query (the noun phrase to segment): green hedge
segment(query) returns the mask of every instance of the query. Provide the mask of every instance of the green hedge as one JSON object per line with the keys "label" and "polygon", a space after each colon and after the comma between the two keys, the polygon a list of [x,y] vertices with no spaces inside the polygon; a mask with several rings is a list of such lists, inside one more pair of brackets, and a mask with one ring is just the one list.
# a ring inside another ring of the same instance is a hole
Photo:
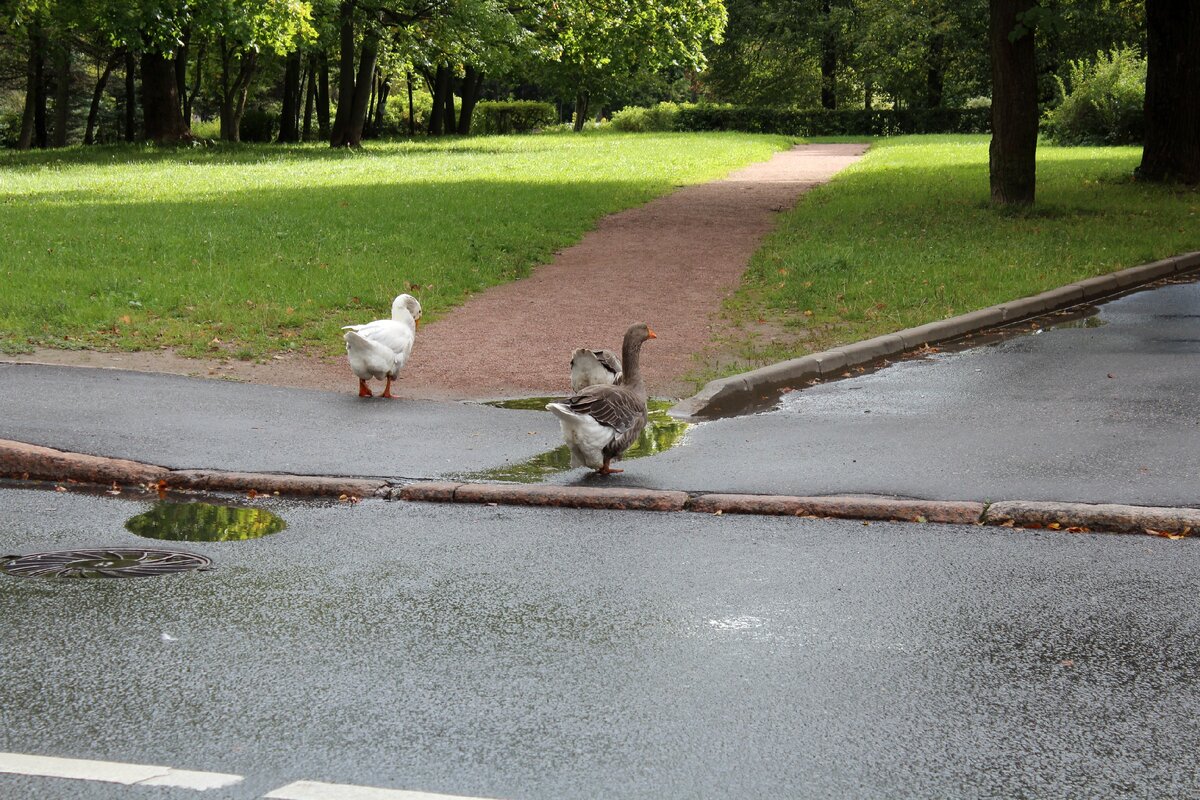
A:
{"label": "green hedge", "polygon": [[860,135],[880,136],[933,133],[983,133],[990,130],[990,108],[910,110],[799,110],[730,106],[699,105],[680,108],[676,117],[677,129],[687,131],[714,131],[725,130],[805,136],[827,136]]}
{"label": "green hedge", "polygon": [[531,101],[482,101],[475,107],[472,120],[472,128],[474,133],[493,134],[527,133],[539,128],[555,124],[557,120],[557,112],[555,106],[550,103]]}

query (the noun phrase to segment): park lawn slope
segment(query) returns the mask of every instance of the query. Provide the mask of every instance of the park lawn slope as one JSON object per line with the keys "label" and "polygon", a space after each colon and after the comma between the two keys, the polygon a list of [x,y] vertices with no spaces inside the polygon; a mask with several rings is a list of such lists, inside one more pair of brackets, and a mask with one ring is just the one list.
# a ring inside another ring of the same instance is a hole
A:
{"label": "park lawn slope", "polygon": [[988,203],[988,136],[915,136],[879,140],[863,160],[838,175],[832,182],[805,195],[754,256],[741,289],[725,308],[735,328],[727,348],[734,358],[696,377],[704,378],[822,350],[1037,293],[1078,280],[1200,248],[1200,192],[1136,182],[1131,176],[1141,157],[1140,147],[1068,148],[1039,144],[1036,204],[1032,210],[1013,212],[995,208]]}
{"label": "park lawn slope", "polygon": [[418,296],[431,319],[486,287],[519,278],[583,235],[601,216],[636,205],[681,186],[716,179],[745,164],[766,159],[793,142],[788,137],[721,133],[499,137],[372,144],[360,151],[332,150],[326,146],[227,146],[179,150],[125,147],[0,154],[0,351],[21,352],[37,347],[139,350],[174,347],[184,354],[259,358],[278,351],[338,352],[343,348],[339,326],[387,315],[393,296],[406,290]]}

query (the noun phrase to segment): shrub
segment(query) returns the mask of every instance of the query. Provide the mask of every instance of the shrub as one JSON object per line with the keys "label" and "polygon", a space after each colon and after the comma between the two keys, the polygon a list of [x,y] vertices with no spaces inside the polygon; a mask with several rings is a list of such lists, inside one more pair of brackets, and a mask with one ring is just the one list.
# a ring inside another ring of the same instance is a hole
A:
{"label": "shrub", "polygon": [[651,107],[645,107],[629,106],[614,113],[611,120],[612,126],[615,130],[626,132],[654,132],[675,130],[678,114],[681,106],[671,102],[661,102]]}
{"label": "shrub", "polygon": [[729,130],[802,136],[882,136],[929,133],[981,133],[990,130],[990,109],[885,109],[805,110],[713,105],[681,106],[676,118],[677,130],[694,131]]}
{"label": "shrub", "polygon": [[272,142],[278,129],[280,108],[252,107],[246,109],[242,118],[239,130],[239,139],[243,142]]}
{"label": "shrub", "polygon": [[526,133],[557,123],[557,113],[554,104],[534,101],[482,101],[475,107],[472,120],[472,132],[486,134]]}
{"label": "shrub", "polygon": [[[399,91],[389,96],[385,109],[383,128],[376,134],[384,136],[398,135],[409,136],[408,102],[406,90],[402,84]],[[433,105],[432,95],[426,90],[414,88],[413,97],[413,119],[416,136],[427,133]]]}
{"label": "shrub", "polygon": [[1070,92],[1060,77],[1056,77],[1062,99],[1058,106],[1046,112],[1043,120],[1046,133],[1054,143],[1068,145],[1099,144],[1113,145],[1142,143],[1144,128],[1143,106],[1145,93],[1146,61],[1135,47],[1114,48],[1110,53],[1098,52],[1094,63],[1081,60],[1070,62]]}

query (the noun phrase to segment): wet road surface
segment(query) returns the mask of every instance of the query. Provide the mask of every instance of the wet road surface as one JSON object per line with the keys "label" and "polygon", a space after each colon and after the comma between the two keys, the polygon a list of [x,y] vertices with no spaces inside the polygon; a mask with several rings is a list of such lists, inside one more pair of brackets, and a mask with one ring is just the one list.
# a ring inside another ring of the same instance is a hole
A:
{"label": "wet road surface", "polygon": [[[216,570],[153,578],[46,581],[0,575],[0,751],[159,765],[245,776],[237,785],[202,795],[250,799],[301,779],[494,798],[1200,796],[1193,746],[1200,734],[1200,616],[1194,600],[1200,570],[1196,540],[818,520],[391,503],[304,504],[257,501],[285,518],[288,528],[256,540],[175,544],[214,559]],[[89,547],[173,545],[134,536],[123,524],[152,501],[0,488],[0,554]],[[191,791],[0,774],[0,796],[52,798],[196,797]]]}

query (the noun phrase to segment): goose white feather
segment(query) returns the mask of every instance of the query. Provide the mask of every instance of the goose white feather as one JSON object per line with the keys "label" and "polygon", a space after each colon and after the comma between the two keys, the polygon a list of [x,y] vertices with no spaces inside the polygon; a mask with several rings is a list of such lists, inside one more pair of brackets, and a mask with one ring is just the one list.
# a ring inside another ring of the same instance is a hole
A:
{"label": "goose white feather", "polygon": [[392,306],[392,318],[376,320],[368,323],[343,327],[349,364],[353,373],[360,379],[360,396],[372,396],[365,382],[370,379],[387,380],[381,396],[392,397],[391,384],[408,360],[415,342],[415,333],[421,314],[420,303],[412,295],[403,294],[396,297]]}
{"label": "goose white feather", "polygon": [[598,470],[602,468],[605,462],[603,451],[610,444],[617,434],[616,429],[603,425],[591,416],[574,412],[562,403],[552,402],[544,407],[553,413],[559,420],[564,440],[571,454],[571,468],[585,466]]}

